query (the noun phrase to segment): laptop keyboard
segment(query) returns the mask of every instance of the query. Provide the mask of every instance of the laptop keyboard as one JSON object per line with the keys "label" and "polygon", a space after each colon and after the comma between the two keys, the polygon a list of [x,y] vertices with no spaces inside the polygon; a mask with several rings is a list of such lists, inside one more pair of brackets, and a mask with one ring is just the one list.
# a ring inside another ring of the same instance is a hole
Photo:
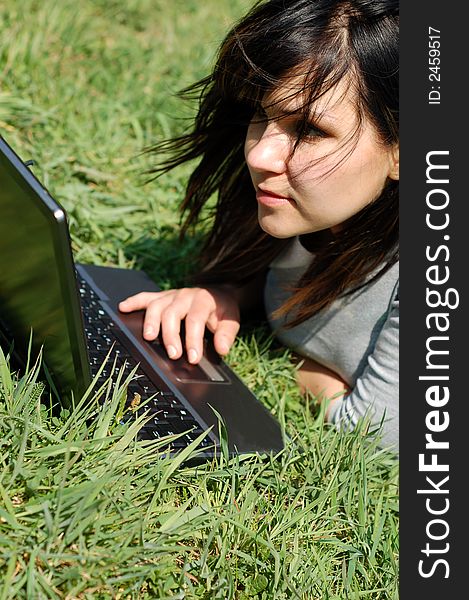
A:
{"label": "laptop keyboard", "polygon": [[[131,408],[127,418],[137,417],[139,413],[139,405],[148,399],[142,410],[151,414],[152,418],[139,432],[139,439],[157,439],[169,435],[184,433],[185,434],[170,442],[174,449],[184,448],[203,432],[199,424],[169,388],[163,389],[152,382],[113,332],[114,324],[111,318],[103,309],[97,295],[85,280],[77,272],[77,277],[92,375],[97,378],[98,386],[112,376],[113,382],[122,368],[124,379],[137,367],[135,374],[128,386],[128,404]],[[200,445],[205,448],[214,443],[208,438],[204,438]],[[109,357],[102,371],[98,373],[110,351]]]}

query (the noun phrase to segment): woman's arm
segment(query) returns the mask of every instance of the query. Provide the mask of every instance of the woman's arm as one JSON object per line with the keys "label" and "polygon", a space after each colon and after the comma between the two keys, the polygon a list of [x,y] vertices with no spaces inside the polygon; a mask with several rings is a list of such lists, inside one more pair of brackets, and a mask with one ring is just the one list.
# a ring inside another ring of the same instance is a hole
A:
{"label": "woman's arm", "polygon": [[332,398],[329,404],[325,415],[328,420],[332,405],[337,402],[346,394],[350,392],[350,388],[336,373],[317,362],[311,359],[295,355],[293,360],[301,365],[295,374],[302,394],[311,393],[319,402],[324,399]]}
{"label": "woman's arm", "polygon": [[382,421],[381,437],[381,446],[389,447],[398,453],[399,389],[399,301],[396,296],[392,303],[385,322],[378,337],[373,351],[369,356],[365,367],[350,393],[329,406],[328,415],[328,420],[345,429],[353,429],[360,418],[365,417],[370,418],[370,425],[378,428]]}
{"label": "woman's arm", "polygon": [[216,288],[223,289],[232,294],[236,301],[241,312],[252,311],[263,307],[263,294],[267,270],[266,270],[243,286],[238,286],[231,284],[224,284],[217,286],[209,286]]}
{"label": "woman's arm", "polygon": [[296,356],[294,359],[304,361],[297,372],[297,380],[302,392],[309,392],[318,397],[318,400],[333,398],[329,404],[326,413],[326,419],[345,429],[353,429],[361,417],[369,417],[371,425],[378,427],[383,419],[382,436],[382,445],[398,450],[399,368],[399,302],[396,297],[392,303],[383,327],[378,337],[373,351],[368,358],[367,365],[352,389],[334,372],[312,360]]}

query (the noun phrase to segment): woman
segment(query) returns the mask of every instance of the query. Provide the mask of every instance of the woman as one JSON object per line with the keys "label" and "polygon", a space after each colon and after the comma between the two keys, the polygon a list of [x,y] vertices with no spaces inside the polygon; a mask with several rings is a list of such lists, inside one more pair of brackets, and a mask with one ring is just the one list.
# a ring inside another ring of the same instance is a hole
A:
{"label": "woman", "polygon": [[[152,341],[160,332],[169,356],[176,359],[185,351],[191,363],[200,361],[205,326],[214,333],[215,349],[226,356],[238,332],[241,311],[264,301],[269,320],[279,339],[293,350],[299,361],[298,380],[301,389],[330,399],[325,418],[349,428],[366,414],[374,425],[382,425],[382,444],[397,449],[398,379],[398,188],[399,166],[398,141],[398,2],[394,0],[272,0],[258,4],[227,36],[221,47],[213,74],[189,89],[199,94],[200,104],[193,132],[155,147],[163,158],[155,169],[157,175],[195,157],[201,159],[190,177],[182,209],[187,214],[182,233],[199,220],[211,196],[216,193],[212,227],[202,252],[200,272],[194,277],[194,287],[133,296],[119,305],[122,312],[145,309],[144,338]],[[185,320],[185,336],[181,340],[180,325]]]}

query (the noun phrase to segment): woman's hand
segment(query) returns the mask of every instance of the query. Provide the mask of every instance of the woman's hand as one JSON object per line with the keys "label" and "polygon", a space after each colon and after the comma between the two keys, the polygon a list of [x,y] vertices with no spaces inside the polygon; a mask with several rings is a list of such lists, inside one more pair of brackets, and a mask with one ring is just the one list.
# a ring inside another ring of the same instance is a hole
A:
{"label": "woman's hand", "polygon": [[[189,362],[195,364],[199,362],[203,353],[203,337],[206,326],[213,334],[215,350],[221,355],[227,355],[240,328],[240,312],[235,290],[231,285],[206,288],[186,288],[157,292],[143,292],[128,298],[119,304],[119,309],[123,312],[130,312],[143,309],[146,311],[143,328],[143,337],[149,341],[155,340],[161,331],[163,343],[170,358],[175,359],[182,357],[184,344]],[[181,341],[180,330],[183,319],[185,323],[185,340]]]}

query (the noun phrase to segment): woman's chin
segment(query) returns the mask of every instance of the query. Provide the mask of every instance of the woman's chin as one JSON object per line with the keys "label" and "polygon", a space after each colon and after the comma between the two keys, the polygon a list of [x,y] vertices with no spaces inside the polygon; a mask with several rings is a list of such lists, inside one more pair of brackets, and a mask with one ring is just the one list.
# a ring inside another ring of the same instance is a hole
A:
{"label": "woman's chin", "polygon": [[273,237],[281,239],[290,238],[298,235],[297,230],[278,215],[272,215],[258,214],[258,218],[259,224],[262,230]]}
{"label": "woman's chin", "polygon": [[278,215],[259,215],[258,216],[259,225],[264,232],[273,237],[280,239],[292,238],[297,236],[316,232],[325,227],[316,227],[301,226],[301,224],[297,224],[289,223]]}
{"label": "woman's chin", "polygon": [[297,235],[295,232],[286,231],[288,229],[277,224],[266,223],[265,220],[259,220],[260,227],[264,232],[273,237],[280,239],[284,239],[293,237]]}

